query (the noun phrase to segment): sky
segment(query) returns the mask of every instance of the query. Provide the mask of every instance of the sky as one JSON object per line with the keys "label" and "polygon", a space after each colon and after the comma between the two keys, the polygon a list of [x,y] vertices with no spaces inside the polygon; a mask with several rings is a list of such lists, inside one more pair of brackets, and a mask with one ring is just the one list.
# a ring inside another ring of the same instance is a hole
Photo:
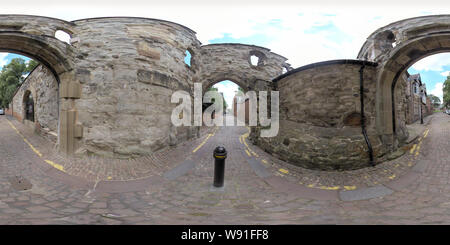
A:
{"label": "sky", "polygon": [[450,53],[443,53],[430,56],[420,60],[413,65],[408,69],[408,73],[413,74],[419,73],[423,82],[425,82],[427,89],[427,93],[428,95],[432,94],[439,97],[442,103],[443,99],[443,84],[450,72]]}
{"label": "sky", "polygon": [[[238,42],[266,47],[285,57],[294,68],[316,62],[337,59],[355,59],[366,38],[377,29],[388,24],[402,19],[433,14],[450,14],[450,1],[434,0],[421,1],[413,0],[407,1],[403,0],[397,1],[386,0],[368,1],[343,0],[339,1],[324,0],[306,1],[282,0],[226,0],[221,1],[199,0],[166,0],[162,1],[136,0],[119,1],[115,0],[79,0],[75,1],[43,0],[39,1],[17,0],[1,2],[0,14],[25,14],[46,16],[70,21],[85,18],[115,16],[131,16],[153,18],[172,21],[188,27],[197,33],[197,38],[204,44],[230,42]],[[439,89],[445,77],[440,74],[450,71],[450,55],[441,55],[419,61],[426,65],[416,65],[409,69],[410,74],[420,72],[429,92],[435,92],[439,97]],[[0,53],[0,65],[8,61],[8,56]],[[230,91],[236,88],[223,89]]]}
{"label": "sky", "polygon": [[235,95],[235,94],[238,90],[239,86],[235,83],[231,81],[227,80],[214,84],[213,87],[217,88],[219,93],[222,92],[224,96],[224,100],[225,100],[227,104],[227,108],[229,108],[231,109],[233,105],[233,99]]}

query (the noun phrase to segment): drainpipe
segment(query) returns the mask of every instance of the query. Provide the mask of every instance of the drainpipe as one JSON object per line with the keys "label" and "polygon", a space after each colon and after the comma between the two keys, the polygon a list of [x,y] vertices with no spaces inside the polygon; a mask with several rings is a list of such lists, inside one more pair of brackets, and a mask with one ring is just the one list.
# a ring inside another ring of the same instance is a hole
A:
{"label": "drainpipe", "polygon": [[373,150],[366,131],[366,123],[364,109],[364,86],[363,71],[365,67],[364,63],[359,70],[360,76],[360,94],[361,114],[361,123],[362,133],[365,139],[366,143],[368,147],[368,150],[370,162],[369,162],[371,166],[375,166],[375,164],[373,154]]}
{"label": "drainpipe", "polygon": [[423,90],[421,87],[420,95],[420,99],[419,103],[420,109],[420,114],[421,124],[423,124],[424,123],[423,118],[422,102],[422,99],[424,95]]}

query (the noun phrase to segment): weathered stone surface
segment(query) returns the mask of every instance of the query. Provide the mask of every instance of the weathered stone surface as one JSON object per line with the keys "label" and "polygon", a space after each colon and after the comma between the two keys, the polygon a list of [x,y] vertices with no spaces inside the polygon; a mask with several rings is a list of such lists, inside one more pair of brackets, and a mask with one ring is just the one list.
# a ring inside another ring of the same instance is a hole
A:
{"label": "weathered stone surface", "polygon": [[38,128],[47,128],[54,132],[58,132],[58,84],[54,76],[46,67],[40,65],[35,68],[23,83],[15,95],[10,106],[13,108],[15,113],[21,116],[17,119],[21,120],[25,118],[25,110],[24,98],[26,91],[30,91],[33,97],[35,114],[35,126]]}
{"label": "weathered stone surface", "polygon": [[[232,80],[247,90],[265,91],[278,90],[280,94],[280,134],[274,138],[264,139],[258,137],[261,128],[252,128],[250,138],[265,149],[303,166],[324,169],[350,169],[362,167],[367,161],[367,149],[356,114],[361,113],[359,84],[360,78],[361,61],[351,61],[342,63],[312,64],[306,68],[282,74],[283,68],[291,69],[285,58],[262,47],[239,44],[225,44],[201,45],[192,30],[176,23],[152,19],[123,17],[84,19],[71,22],[36,16],[0,16],[0,48],[28,54],[42,62],[59,82],[59,137],[60,149],[66,153],[91,153],[114,157],[127,157],[148,154],[179,143],[197,134],[194,127],[172,127],[170,117],[172,110],[176,105],[170,102],[171,95],[179,89],[193,95],[193,82],[201,82],[204,90],[221,80]],[[405,68],[423,56],[450,48],[448,29],[450,21],[449,15],[408,19],[397,22],[382,28],[369,37],[357,58],[379,62],[377,67],[366,62],[364,70],[364,105],[368,136],[376,156],[382,156],[395,150],[407,136],[405,125],[406,118],[401,112],[405,111],[405,100],[392,101],[392,97],[404,97],[405,84],[399,78]],[[55,123],[51,119],[55,112],[40,105],[41,121],[46,128],[55,128]],[[37,98],[50,98],[53,87],[43,82],[33,88]],[[70,45],[53,37],[56,30],[63,30],[71,35]],[[190,66],[183,62],[187,51],[192,55]],[[259,56],[258,64],[251,65],[251,55]],[[39,96],[41,86],[49,91]],[[55,99],[51,99],[37,103],[54,103]],[[394,79],[399,81],[393,90]],[[20,117],[20,108],[15,114]]]}
{"label": "weathered stone surface", "polygon": [[[264,89],[270,80],[281,73],[283,67],[289,67],[285,62],[286,58],[277,55],[262,47],[236,44],[228,45],[210,45],[202,46],[195,36],[195,32],[179,24],[155,19],[118,17],[114,18],[95,18],[67,22],[49,18],[32,16],[17,16],[10,18],[0,16],[1,25],[0,30],[13,31],[17,34],[0,34],[0,47],[23,51],[30,54],[46,65],[60,83],[51,86],[45,81],[33,81],[32,77],[40,79],[42,71],[37,69],[29,79],[34,89],[33,96],[38,98],[36,112],[40,126],[59,132],[62,152],[90,153],[113,157],[127,157],[153,153],[165,147],[176,145],[196,135],[195,128],[185,127],[172,127],[170,117],[172,110],[176,105],[170,102],[171,95],[176,91],[183,90],[192,95],[194,81],[203,83],[205,88],[220,80],[213,80],[219,77],[226,79],[223,74],[230,74],[234,80],[246,84],[245,88],[253,88]],[[54,33],[58,30],[63,30],[71,35],[70,45],[55,39]],[[23,94],[17,94],[13,107],[18,118],[23,116],[21,105]],[[257,67],[252,67],[249,62],[252,54],[258,55],[264,58]],[[184,61],[187,49],[192,55],[190,67]],[[55,92],[59,92],[60,101],[58,106],[58,96]]]}
{"label": "weathered stone surface", "polygon": [[[272,153],[289,162],[303,167],[326,170],[334,170],[355,169],[368,166],[368,152],[367,145],[361,131],[360,120],[354,125],[349,125],[348,118],[354,115],[360,115],[361,110],[359,93],[361,64],[347,64],[343,62],[302,69],[277,81],[277,88],[280,94],[280,121],[279,134],[272,138],[265,138],[253,137],[255,143],[267,151]],[[366,128],[376,154],[380,155],[384,154],[384,150],[380,148],[376,138],[374,115],[375,111],[375,98],[376,89],[374,79],[376,69],[372,66],[366,66],[364,70],[364,109],[366,120]]]}
{"label": "weathered stone surface", "polygon": [[[285,62],[286,58],[272,52],[268,49],[261,47],[251,45],[235,44],[214,44],[202,46],[200,50],[200,54],[194,53],[194,57],[199,56],[195,63],[199,68],[199,72],[195,75],[195,79],[203,84],[203,90],[205,90],[214,84],[226,80],[231,80],[240,86],[246,91],[250,90],[261,91],[265,91],[270,90],[270,81],[274,78],[282,74],[282,68],[287,65]],[[260,54],[261,56],[259,64],[254,67],[250,62],[250,56],[255,53]]]}
{"label": "weathered stone surface", "polygon": [[[426,16],[406,19],[395,22],[378,29],[368,37],[358,55],[358,59],[363,59],[371,61],[375,61],[379,64],[377,70],[376,118],[376,127],[383,144],[391,152],[396,150],[408,137],[404,122],[410,122],[418,118],[418,112],[421,107],[415,96],[404,92],[409,92],[408,83],[404,83],[406,69],[419,60],[429,55],[449,50],[450,46],[449,39],[450,15],[439,15],[437,16]],[[428,110],[424,107],[421,111],[425,112]],[[415,107],[411,104],[419,104]]]}

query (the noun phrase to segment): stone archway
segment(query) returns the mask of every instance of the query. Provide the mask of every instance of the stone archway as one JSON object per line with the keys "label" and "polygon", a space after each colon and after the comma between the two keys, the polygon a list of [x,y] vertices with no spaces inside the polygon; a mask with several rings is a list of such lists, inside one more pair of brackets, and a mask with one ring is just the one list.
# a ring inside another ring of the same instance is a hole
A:
{"label": "stone archway", "polygon": [[[59,108],[58,137],[58,144],[60,152],[67,154],[72,154],[77,148],[77,137],[81,137],[81,125],[77,124],[77,112],[75,100],[81,97],[81,84],[74,79],[73,64],[73,57],[76,51],[71,45],[57,39],[55,36],[56,31],[61,30],[73,35],[72,28],[75,24],[65,21],[51,18],[35,16],[15,15],[0,15],[0,51],[7,52],[11,52],[27,56],[38,61],[52,72],[59,84],[59,95],[61,103]],[[36,94],[32,95],[36,100]]]}
{"label": "stone archway", "polygon": [[434,54],[450,51],[450,15],[442,15],[438,16],[427,16],[408,19],[396,22],[381,28],[372,34],[363,46],[358,56],[359,59],[367,59],[378,63],[376,98],[376,126],[378,134],[381,136],[383,143],[395,146],[398,128],[398,115],[395,108],[395,89],[398,81],[403,72],[416,62],[421,59]]}
{"label": "stone archway", "polygon": [[202,90],[203,94],[205,93],[207,89],[211,88],[215,85],[222,82],[226,81],[230,81],[243,89],[245,93],[246,92],[248,91],[252,88],[248,88],[246,83],[241,82],[237,77],[232,78],[232,76],[222,75],[224,76],[219,75],[218,77],[211,81],[215,81],[213,82],[204,83],[202,86]]}
{"label": "stone archway", "polygon": [[[226,43],[222,44],[215,44],[205,45],[200,48],[202,55],[197,61],[202,68],[195,79],[202,83],[203,91],[216,83],[225,80],[230,80],[236,83],[246,91],[265,91],[270,90],[272,83],[272,79],[282,74],[283,67],[290,67],[286,62],[286,58],[270,51],[269,49],[257,46],[233,43]],[[252,57],[257,57],[257,63],[252,65]]]}

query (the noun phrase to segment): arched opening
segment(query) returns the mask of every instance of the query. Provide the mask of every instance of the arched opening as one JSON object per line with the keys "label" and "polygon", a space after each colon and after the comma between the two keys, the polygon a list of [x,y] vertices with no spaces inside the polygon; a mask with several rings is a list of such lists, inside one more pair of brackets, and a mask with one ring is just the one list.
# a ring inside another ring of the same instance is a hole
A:
{"label": "arched opening", "polygon": [[[406,113],[406,123],[411,124],[419,121],[423,122],[423,119],[437,111],[440,111],[444,106],[450,102],[444,100],[444,86],[450,82],[445,83],[447,81],[450,69],[450,53],[440,53],[423,58],[411,65],[405,73],[407,77],[406,84],[406,96],[405,107],[407,108]],[[398,118],[403,114],[399,113]]]}
{"label": "arched opening", "polygon": [[263,66],[265,62],[266,58],[265,54],[261,52],[256,50],[251,50],[249,54],[249,62],[251,66],[252,67],[254,68]]}
{"label": "arched opening", "polygon": [[70,34],[65,31],[61,30],[57,30],[55,33],[55,37],[59,40],[64,42],[68,44],[70,44],[71,36]]}
{"label": "arched opening", "polygon": [[[241,104],[245,107],[246,103],[248,108],[248,100],[246,101],[242,99],[244,93],[245,95],[245,90],[239,85],[233,81],[229,80],[221,80],[209,86],[204,92],[210,91],[214,91],[218,93],[221,98],[222,96],[223,104],[223,113],[225,122],[224,125],[230,125],[234,122],[238,112],[238,108],[240,108]],[[211,103],[203,103],[203,112],[210,106],[213,104]],[[248,119],[248,110],[246,110],[246,115]],[[213,118],[215,114],[214,112]]]}
{"label": "arched opening", "polygon": [[[47,69],[48,73],[53,77],[57,84],[54,95],[56,103],[56,113],[52,113],[57,119],[53,121],[55,126],[58,148],[60,152],[67,154],[73,154],[78,147],[82,133],[82,126],[77,123],[78,118],[75,100],[81,97],[81,85],[75,77],[72,61],[73,51],[73,47],[55,37],[56,30],[66,30],[70,31],[72,24],[64,21],[42,17],[33,16],[38,22],[45,23],[51,22],[47,25],[30,26],[29,16],[4,16],[2,21],[21,23],[21,27],[19,30],[14,26],[5,25],[3,30],[0,34],[0,52],[4,52],[13,53],[26,56],[40,63],[39,67]],[[38,100],[43,97],[40,92],[48,90],[47,88],[41,90],[33,86],[26,89],[21,87],[23,93],[30,89],[34,103],[34,118],[35,124],[39,123],[39,105],[42,103]],[[22,108],[23,98],[19,96],[20,100],[12,103],[12,112],[16,117],[20,117],[24,121],[25,114],[21,112]],[[59,106],[58,100],[61,100],[63,106]]]}
{"label": "arched opening", "polygon": [[251,55],[250,57],[250,61],[253,66],[258,66],[259,58],[259,57],[255,55]]}
{"label": "arched opening", "polygon": [[[402,103],[399,99],[399,93],[404,90],[398,88],[402,86],[402,81],[408,78],[408,69],[420,60],[430,56],[450,51],[450,44],[446,40],[450,39],[450,34],[434,34],[436,35],[421,36],[399,43],[389,52],[389,56],[382,63],[378,76],[377,93],[376,97],[377,129],[380,135],[384,138],[384,142],[388,144],[392,144],[395,148],[397,144],[396,142],[402,138],[406,137],[405,133],[406,113],[404,108],[402,109]],[[411,85],[412,92],[418,92],[421,101],[423,98],[423,105],[416,107],[421,108],[426,105],[426,97],[428,94],[423,88],[422,83],[413,77],[408,79],[416,81]],[[421,111],[415,111],[420,115]],[[393,138],[389,139],[391,134]]]}
{"label": "arched opening", "polygon": [[5,64],[0,71],[0,92],[2,99],[2,104],[6,104],[10,111],[12,116],[30,126],[39,132],[51,134],[50,138],[56,141],[58,129],[59,103],[59,98],[58,93],[59,89],[59,85],[56,78],[50,70],[33,59],[28,57],[12,53],[2,53],[3,55]]}

